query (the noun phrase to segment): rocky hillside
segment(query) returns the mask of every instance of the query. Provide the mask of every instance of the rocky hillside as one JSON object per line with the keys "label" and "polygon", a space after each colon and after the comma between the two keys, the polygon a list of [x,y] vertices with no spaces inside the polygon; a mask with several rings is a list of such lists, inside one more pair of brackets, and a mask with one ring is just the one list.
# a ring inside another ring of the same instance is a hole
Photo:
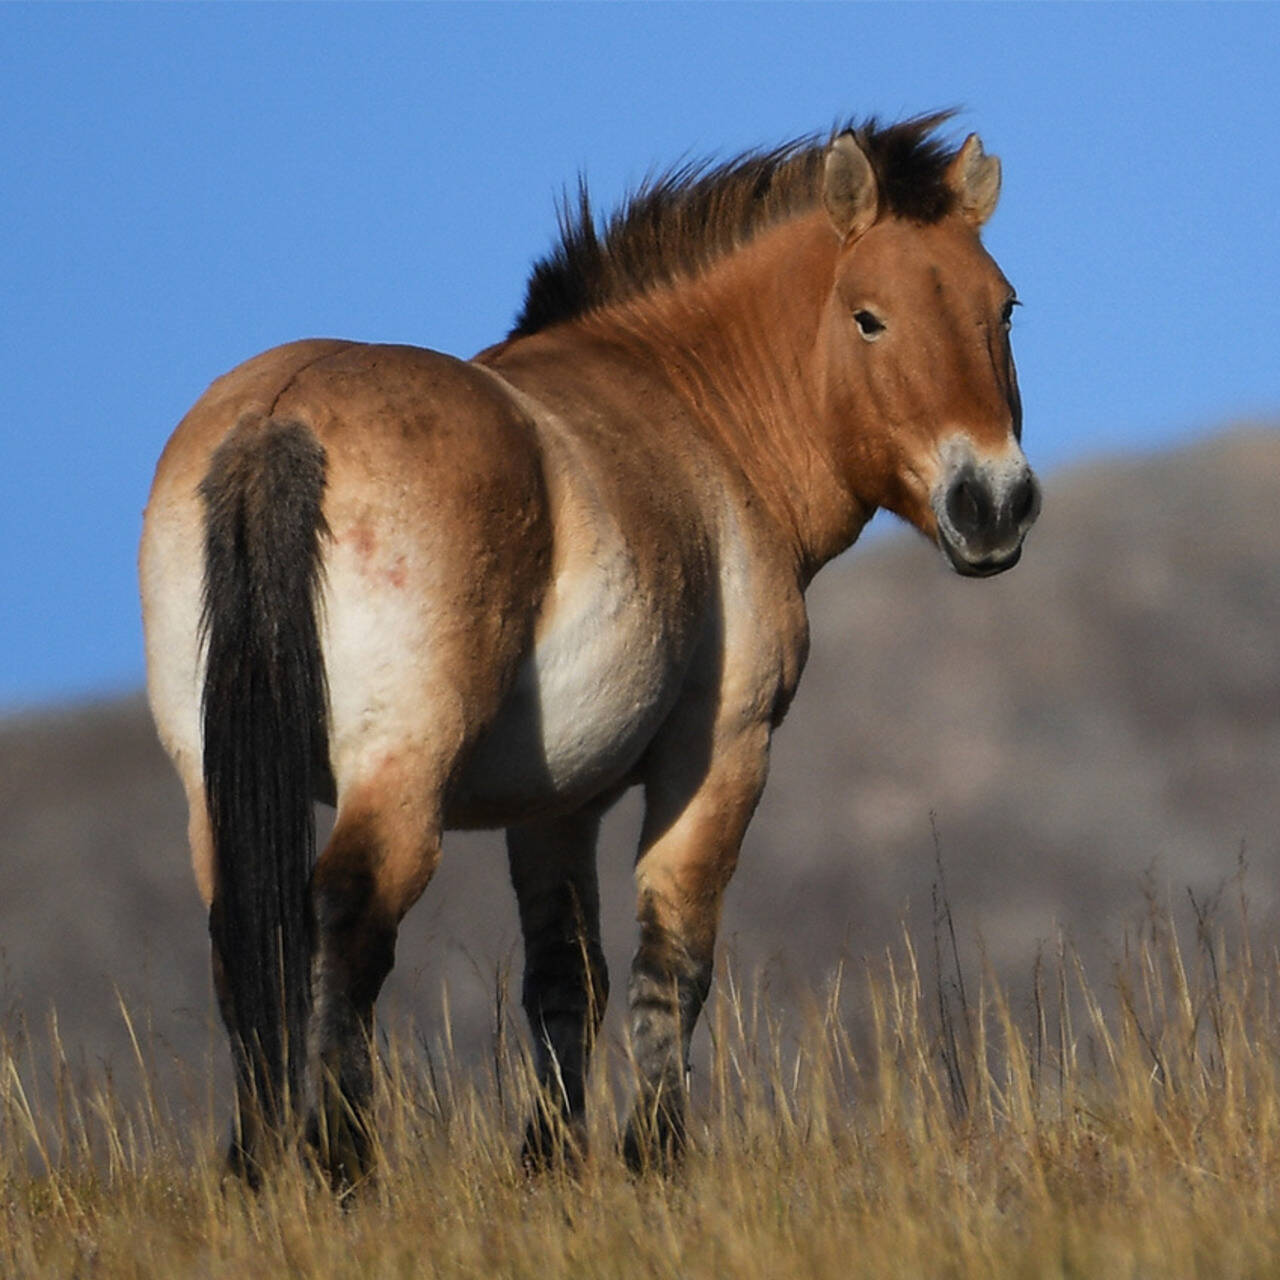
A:
{"label": "rocky hillside", "polygon": [[[1203,898],[1234,873],[1243,850],[1255,921],[1268,918],[1280,888],[1280,431],[1239,430],[1166,455],[1125,458],[1047,476],[1045,511],[1015,572],[987,583],[957,579],[922,540],[903,534],[875,539],[825,570],[811,592],[813,654],[797,700],[775,743],[773,774],[727,902],[724,933],[740,971],[765,970],[776,992],[819,984],[838,958],[877,952],[907,925],[930,946],[931,894],[940,849],[958,932],[1006,974],[1028,973],[1038,946],[1066,931],[1093,967],[1103,966],[1149,891],[1182,903],[1188,886]],[[130,1053],[116,993],[138,1019],[159,1059],[198,1062],[222,1045],[212,1021],[203,915],[187,871],[181,794],[155,741],[141,696],[129,700],[0,721],[0,975],[8,1030],[39,1029],[55,1005],[62,1040],[81,1061],[126,1064]],[[393,1026],[410,1017],[428,1036],[446,983],[460,1050],[484,1052],[498,984],[520,973],[515,914],[497,836],[451,837],[442,871],[406,924],[383,1010]],[[633,795],[609,819],[601,864],[607,938],[619,993],[631,939],[630,860],[640,807]]]}

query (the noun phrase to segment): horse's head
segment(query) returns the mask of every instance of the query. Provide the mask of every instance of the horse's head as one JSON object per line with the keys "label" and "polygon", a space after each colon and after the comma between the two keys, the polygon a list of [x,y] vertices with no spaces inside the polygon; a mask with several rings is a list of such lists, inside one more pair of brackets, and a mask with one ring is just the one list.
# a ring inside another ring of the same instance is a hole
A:
{"label": "horse's head", "polygon": [[988,577],[1017,563],[1025,534],[1040,510],[1040,490],[1021,449],[1021,408],[1009,337],[1015,292],[980,241],[979,232],[995,208],[1000,186],[1000,165],[972,135],[950,161],[932,190],[910,194],[882,189],[875,167],[853,133],[843,133],[829,146],[825,163],[824,204],[842,240],[822,328],[822,353],[827,419],[845,475],[862,503],[890,508],[935,541],[958,573]]}

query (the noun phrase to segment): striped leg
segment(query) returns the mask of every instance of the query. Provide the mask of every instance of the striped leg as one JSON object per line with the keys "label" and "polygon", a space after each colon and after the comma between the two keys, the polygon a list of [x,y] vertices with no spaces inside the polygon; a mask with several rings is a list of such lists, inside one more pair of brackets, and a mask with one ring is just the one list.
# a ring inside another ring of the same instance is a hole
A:
{"label": "striped leg", "polygon": [[525,948],[523,1003],[533,1038],[537,1073],[544,1092],[540,1107],[529,1122],[522,1154],[526,1168],[539,1168],[566,1154],[571,1158],[583,1149],[585,1090],[591,1051],[608,996],[608,976],[600,939],[595,853],[601,810],[594,808],[562,818],[510,828],[507,833],[510,872],[517,897]]}
{"label": "striped leg", "polygon": [[686,1083],[692,1034],[711,985],[715,942],[723,894],[736,864],[740,843],[764,784],[768,749],[768,730],[760,726],[726,743],[717,743],[703,775],[690,778],[687,755],[678,751],[659,758],[646,780],[646,814],[636,871],[640,941],[631,968],[629,991],[632,1043],[639,1080],[638,1100],[625,1138],[624,1155],[632,1169],[665,1168],[681,1155],[686,1141]]}

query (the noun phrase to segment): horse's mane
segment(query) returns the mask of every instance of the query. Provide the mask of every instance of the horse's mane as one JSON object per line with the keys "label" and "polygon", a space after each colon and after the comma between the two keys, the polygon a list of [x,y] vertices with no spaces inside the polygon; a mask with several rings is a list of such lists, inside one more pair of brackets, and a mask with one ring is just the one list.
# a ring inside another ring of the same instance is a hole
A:
{"label": "horse's mane", "polygon": [[861,123],[850,122],[827,135],[812,135],[768,150],[747,152],[722,163],[694,162],[681,164],[646,181],[598,228],[585,182],[579,181],[576,204],[566,196],[559,211],[560,233],[557,245],[532,268],[521,313],[509,337],[522,337],[681,278],[691,277],[767,228],[813,208],[820,201],[825,152],[831,140],[841,132],[853,132],[875,171],[884,208],[893,215],[928,224],[939,220],[953,209],[954,197],[944,178],[955,152],[933,134],[953,113],[937,112],[882,127],[873,117]]}

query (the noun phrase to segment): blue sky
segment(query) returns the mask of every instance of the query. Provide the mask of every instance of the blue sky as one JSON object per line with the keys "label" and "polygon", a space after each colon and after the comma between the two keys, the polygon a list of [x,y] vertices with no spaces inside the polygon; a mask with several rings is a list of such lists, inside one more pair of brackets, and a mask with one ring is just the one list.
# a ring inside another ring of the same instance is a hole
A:
{"label": "blue sky", "polygon": [[1005,193],[986,240],[1023,297],[1015,343],[1026,408],[1026,448],[1043,470],[1114,450],[1155,448],[1242,417],[1280,414],[1280,6],[1262,4],[553,5],[0,5],[0,533],[0,710],[136,687],[143,677],[133,555],[154,461],[173,426],[212,378],[265,346],[311,334],[413,342],[467,356],[502,335],[518,307],[528,266],[552,241],[555,195],[584,170],[603,208],[651,171],[684,157],[723,154],[820,130],[851,114],[907,115],[938,106],[962,106],[957,133],[976,128],[1004,163]]}

